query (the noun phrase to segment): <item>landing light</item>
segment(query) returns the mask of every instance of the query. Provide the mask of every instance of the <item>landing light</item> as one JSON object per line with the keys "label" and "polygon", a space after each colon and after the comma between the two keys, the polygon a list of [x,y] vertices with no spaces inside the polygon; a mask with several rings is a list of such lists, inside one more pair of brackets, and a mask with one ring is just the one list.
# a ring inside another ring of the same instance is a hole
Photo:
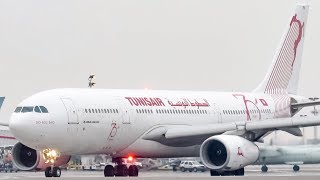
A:
{"label": "landing light", "polygon": [[44,159],[46,164],[49,163],[53,163],[55,162],[57,157],[59,157],[59,153],[55,150],[51,149],[47,148],[49,149],[45,149],[42,151],[43,155],[43,159]]}

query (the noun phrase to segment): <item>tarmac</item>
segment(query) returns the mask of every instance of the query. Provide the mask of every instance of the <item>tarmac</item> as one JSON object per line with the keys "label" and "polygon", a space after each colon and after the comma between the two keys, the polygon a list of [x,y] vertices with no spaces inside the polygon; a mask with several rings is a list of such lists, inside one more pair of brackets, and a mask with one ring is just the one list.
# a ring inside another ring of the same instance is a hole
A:
{"label": "tarmac", "polygon": [[[174,172],[171,170],[160,170],[144,171],[140,171],[139,177],[119,177],[107,178],[103,177],[103,171],[73,171],[75,170],[62,171],[62,175],[59,179],[63,180],[92,179],[98,180],[109,179],[139,179],[143,180],[147,179],[156,180],[160,180],[164,179],[169,180],[192,179],[199,179],[203,180],[215,178],[228,178],[233,179],[238,178],[249,180],[257,180],[258,177],[261,180],[299,180],[303,178],[303,180],[315,180],[320,178],[320,165],[301,165],[299,172],[292,172],[292,166],[286,165],[277,165],[275,166],[268,166],[270,170],[266,173],[262,173],[260,170],[260,166],[250,166],[245,169],[245,176],[241,177],[228,176],[226,177],[212,177],[209,175],[209,171],[203,172],[182,172],[178,171]],[[20,172],[14,173],[0,173],[0,180],[11,179],[21,179],[25,180],[38,179],[46,179],[44,176],[44,172]]]}

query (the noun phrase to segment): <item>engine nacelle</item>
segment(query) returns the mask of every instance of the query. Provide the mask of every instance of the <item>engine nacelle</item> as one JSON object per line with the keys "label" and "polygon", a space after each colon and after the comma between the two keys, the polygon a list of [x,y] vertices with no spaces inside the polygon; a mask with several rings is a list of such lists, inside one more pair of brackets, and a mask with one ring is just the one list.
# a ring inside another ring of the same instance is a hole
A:
{"label": "engine nacelle", "polygon": [[213,136],[204,141],[200,149],[200,156],[204,165],[210,169],[220,171],[228,171],[235,170],[239,169],[256,162],[259,156],[259,148],[252,142],[239,136],[231,135],[216,135],[218,136]]}
{"label": "engine nacelle", "polygon": [[[51,165],[50,163],[45,163],[42,153],[23,144],[19,142],[14,145],[14,146],[12,150],[13,162],[16,167],[20,170],[26,171],[35,170],[43,170]],[[60,166],[68,163],[71,157],[72,156],[66,155],[64,155],[57,158],[54,164],[56,166]]]}

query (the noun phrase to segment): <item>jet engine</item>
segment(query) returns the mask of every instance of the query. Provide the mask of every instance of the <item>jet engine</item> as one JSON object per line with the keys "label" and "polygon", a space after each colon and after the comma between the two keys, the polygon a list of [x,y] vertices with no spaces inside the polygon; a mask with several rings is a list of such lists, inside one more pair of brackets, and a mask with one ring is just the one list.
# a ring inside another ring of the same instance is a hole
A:
{"label": "jet engine", "polygon": [[[46,163],[46,161],[43,156],[42,153],[23,144],[19,142],[14,145],[14,146],[12,150],[13,162],[15,166],[19,169],[24,171],[35,170],[43,170],[51,165],[50,163]],[[71,157],[72,156],[66,155],[62,155],[64,156],[59,156],[54,163],[55,166],[60,166],[68,163]]]}
{"label": "jet engine", "polygon": [[201,146],[200,151],[200,156],[205,166],[212,170],[221,171],[230,171],[239,169],[244,167],[247,165],[252,164],[258,160],[259,154],[259,148],[252,142],[239,136],[229,135],[216,135],[218,136],[213,136],[204,141]]}

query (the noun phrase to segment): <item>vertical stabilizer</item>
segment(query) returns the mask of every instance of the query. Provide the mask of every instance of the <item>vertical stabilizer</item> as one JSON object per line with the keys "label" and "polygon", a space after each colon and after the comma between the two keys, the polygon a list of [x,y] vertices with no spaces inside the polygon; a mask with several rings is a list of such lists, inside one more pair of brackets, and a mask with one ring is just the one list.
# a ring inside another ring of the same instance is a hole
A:
{"label": "vertical stabilizer", "polygon": [[298,83],[301,64],[304,38],[305,38],[305,29],[307,20],[309,5],[297,5],[294,13],[290,19],[286,30],[274,57],[271,65],[266,76],[259,86],[253,92],[260,92],[268,94],[297,94]]}

